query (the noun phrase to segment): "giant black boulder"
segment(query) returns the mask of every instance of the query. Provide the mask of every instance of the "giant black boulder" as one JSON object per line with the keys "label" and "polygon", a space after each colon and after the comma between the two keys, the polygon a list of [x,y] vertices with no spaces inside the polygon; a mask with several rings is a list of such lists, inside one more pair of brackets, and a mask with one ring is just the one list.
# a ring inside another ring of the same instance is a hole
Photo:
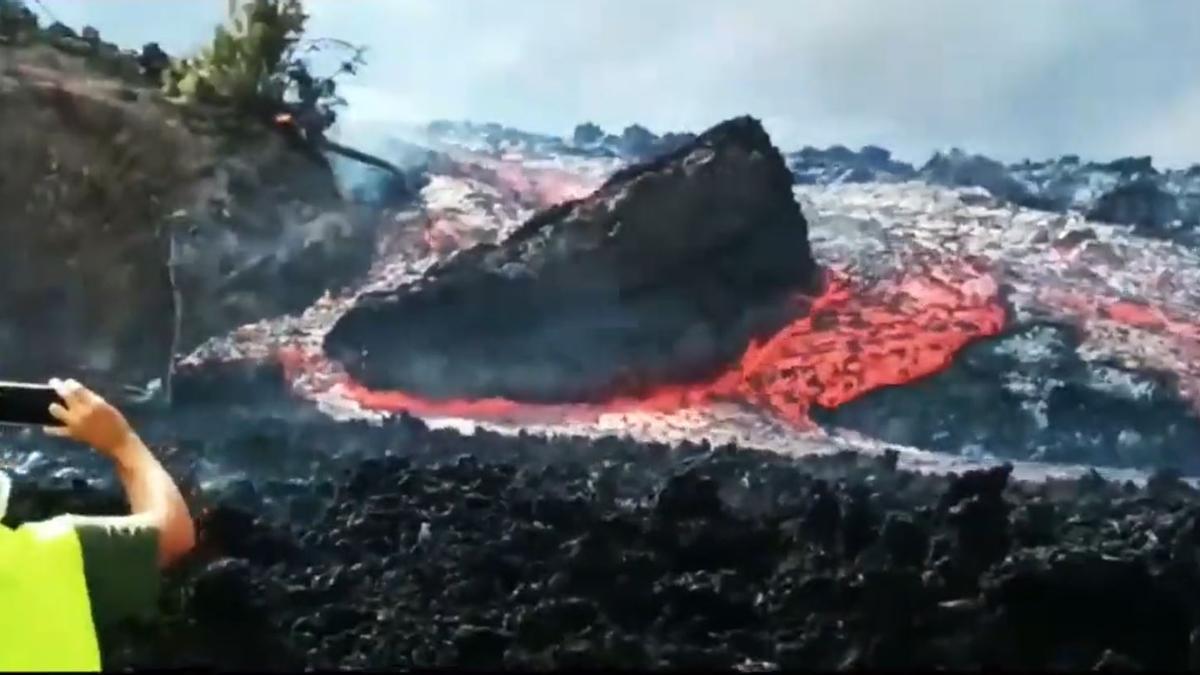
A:
{"label": "giant black boulder", "polygon": [[791,192],[792,175],[758,120],[744,117],[726,121],[675,151],[616,173],[593,195],[542,211],[501,244],[475,247],[433,268],[417,283],[362,297],[326,336],[325,350],[363,383],[378,388],[400,389],[434,398],[498,396],[527,401],[583,401],[639,391],[659,383],[706,376],[740,354],[752,337],[778,328],[792,310],[784,298],[819,286],[819,274],[808,244],[806,222]]}

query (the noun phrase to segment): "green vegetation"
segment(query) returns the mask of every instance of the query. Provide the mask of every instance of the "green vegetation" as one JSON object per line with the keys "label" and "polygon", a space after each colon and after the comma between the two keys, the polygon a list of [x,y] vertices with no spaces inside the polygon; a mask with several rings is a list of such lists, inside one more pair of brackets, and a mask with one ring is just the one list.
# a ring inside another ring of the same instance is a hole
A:
{"label": "green vegetation", "polygon": [[[146,44],[141,53],[121,51],[117,46],[102,41],[95,29],[85,28],[81,37],[68,27],[57,23],[43,30],[23,0],[0,0],[0,44],[42,43],[68,54],[85,57],[92,68],[130,82],[160,82],[164,97],[180,105],[188,128],[196,132],[214,132],[234,147],[254,132],[255,122],[283,127],[301,137],[312,154],[334,153],[403,177],[403,172],[385,160],[329,140],[325,134],[336,122],[338,109],[347,104],[337,93],[337,78],[355,74],[363,64],[365,48],[342,40],[306,36],[307,17],[301,0],[229,0],[227,21],[216,28],[211,43],[191,58],[171,59],[154,43]],[[317,75],[313,62],[337,64],[328,75]]]}
{"label": "green vegetation", "polygon": [[[229,0],[229,21],[216,29],[212,43],[193,58],[176,61],[163,74],[164,94],[177,101],[229,106],[258,115],[288,114],[307,135],[321,135],[336,119],[335,109],[345,103],[336,93],[336,77],[355,73],[362,64],[364,49],[339,40],[305,38],[307,15],[300,0],[252,0],[238,6],[235,0]],[[317,77],[309,62],[310,56],[333,49],[350,53],[333,75]]]}
{"label": "green vegetation", "polygon": [[37,30],[38,26],[36,15],[28,9],[21,0],[0,0],[0,42],[16,42],[26,35]]}

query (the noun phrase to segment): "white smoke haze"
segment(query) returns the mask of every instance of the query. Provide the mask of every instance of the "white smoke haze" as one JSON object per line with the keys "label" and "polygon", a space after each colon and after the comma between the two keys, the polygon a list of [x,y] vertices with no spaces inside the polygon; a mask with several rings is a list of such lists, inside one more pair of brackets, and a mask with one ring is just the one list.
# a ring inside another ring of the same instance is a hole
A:
{"label": "white smoke haze", "polygon": [[[343,131],[348,141],[365,140],[389,123],[442,118],[500,122],[528,130],[567,134],[578,121],[593,120],[612,132],[636,121],[656,131],[700,130],[735,114],[750,113],[763,119],[781,146],[875,143],[893,149],[902,159],[921,162],[934,150],[956,146],[1011,161],[1070,153],[1101,160],[1126,155],[1153,155],[1160,166],[1185,166],[1200,161],[1200,9],[1193,0],[1109,0],[1084,3],[1065,0],[922,0],[918,3],[872,0],[309,0],[312,34],[346,38],[369,46],[369,66],[344,92],[351,102]],[[61,19],[73,25],[94,24],[110,39],[133,47],[154,39],[175,53],[203,44],[224,11],[224,0],[45,0]]]}

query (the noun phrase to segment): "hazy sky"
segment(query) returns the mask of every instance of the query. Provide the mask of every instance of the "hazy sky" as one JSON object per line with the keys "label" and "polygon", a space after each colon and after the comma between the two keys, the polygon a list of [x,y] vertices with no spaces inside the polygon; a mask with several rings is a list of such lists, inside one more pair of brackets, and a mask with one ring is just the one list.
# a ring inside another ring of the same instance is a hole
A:
{"label": "hazy sky", "polygon": [[[1153,154],[1160,165],[1200,163],[1200,0],[468,0],[309,0],[312,34],[349,39],[369,46],[369,65],[345,92],[353,105],[346,115],[349,133],[387,122],[446,118],[501,122],[536,131],[567,134],[577,122],[590,119],[615,132],[636,121],[656,131],[698,130],[734,114],[749,113],[764,119],[780,146],[880,143],[908,160],[923,161],[932,150],[956,145],[1009,160],[1074,152],[1097,160],[1131,154]],[[155,39],[174,54],[201,45],[225,12],[226,0],[41,0],[68,25],[95,24],[107,38],[130,47]]]}

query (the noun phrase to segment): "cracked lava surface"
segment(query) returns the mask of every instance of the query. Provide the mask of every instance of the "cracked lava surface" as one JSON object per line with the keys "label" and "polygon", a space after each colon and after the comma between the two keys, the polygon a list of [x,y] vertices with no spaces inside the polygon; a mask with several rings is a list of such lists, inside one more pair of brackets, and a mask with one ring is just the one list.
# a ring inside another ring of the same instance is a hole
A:
{"label": "cracked lava surface", "polygon": [[880,387],[902,385],[941,370],[970,341],[993,336],[1018,323],[1048,319],[1073,324],[1082,329],[1081,357],[1177,374],[1180,393],[1200,408],[1200,328],[1190,320],[1200,300],[1191,289],[1200,289],[1200,254],[1177,244],[1135,236],[1129,228],[997,203],[980,190],[942,188],[919,183],[798,186],[795,191],[809,222],[814,252],[827,271],[826,290],[816,298],[795,297],[799,317],[766,341],[750,345],[739,359],[713,380],[662,387],[649,396],[594,405],[543,406],[499,399],[432,401],[394,391],[372,391],[358,385],[321,355],[321,337],[362,291],[390,288],[415,279],[432,263],[474,243],[502,239],[535,210],[595,189],[617,165],[611,159],[562,161],[534,155],[485,156],[465,150],[455,152],[455,170],[432,177],[419,206],[386,221],[378,261],[367,282],[355,292],[323,298],[301,315],[264,320],[208,342],[185,360],[279,358],[294,389],[336,417],[368,418],[404,410],[430,421],[560,433],[594,434],[616,426],[624,433],[664,441],[681,429],[718,442],[728,440],[789,450],[833,437],[808,421],[810,406],[835,407]]}

